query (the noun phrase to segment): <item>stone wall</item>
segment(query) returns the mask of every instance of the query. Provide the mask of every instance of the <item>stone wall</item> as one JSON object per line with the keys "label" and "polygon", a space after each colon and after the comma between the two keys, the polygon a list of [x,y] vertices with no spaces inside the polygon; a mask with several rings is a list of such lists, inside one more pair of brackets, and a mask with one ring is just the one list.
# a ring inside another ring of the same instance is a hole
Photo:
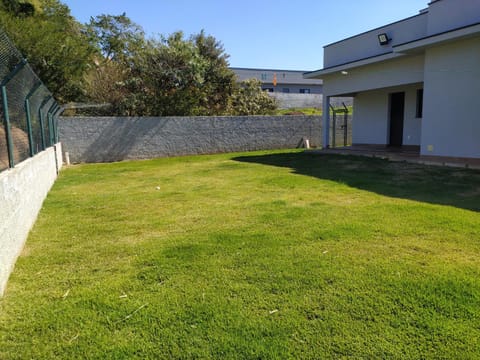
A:
{"label": "stone wall", "polygon": [[321,116],[244,116],[242,117],[163,117],[159,118],[147,117],[82,117],[60,118],[58,128],[60,140],[65,152],[69,153],[70,161],[74,163],[87,162],[108,162],[132,159],[147,159],[161,157],[229,152],[292,148],[300,146],[303,139],[309,139],[311,146],[320,146],[321,136]]}
{"label": "stone wall", "polygon": [[21,251],[46,197],[57,176],[58,171],[62,163],[62,153],[60,143],[17,165],[13,168],[0,173],[0,293],[0,297],[5,289],[8,278]]}

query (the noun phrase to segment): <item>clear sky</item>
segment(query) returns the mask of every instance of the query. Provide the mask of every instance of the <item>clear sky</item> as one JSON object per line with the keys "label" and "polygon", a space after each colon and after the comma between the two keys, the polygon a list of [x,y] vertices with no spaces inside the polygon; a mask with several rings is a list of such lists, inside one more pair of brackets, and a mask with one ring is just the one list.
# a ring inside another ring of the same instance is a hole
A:
{"label": "clear sky", "polygon": [[148,36],[153,36],[161,34],[166,35],[181,29],[186,35],[196,34],[203,29],[222,43],[226,51],[230,56],[230,65],[236,67],[306,70],[316,70],[323,67],[323,46],[350,36],[417,14],[419,10],[427,7],[430,0],[193,0],[61,0],[70,7],[73,16],[83,23],[89,22],[90,17],[102,14],[118,15],[124,12],[135,22],[143,27]]}

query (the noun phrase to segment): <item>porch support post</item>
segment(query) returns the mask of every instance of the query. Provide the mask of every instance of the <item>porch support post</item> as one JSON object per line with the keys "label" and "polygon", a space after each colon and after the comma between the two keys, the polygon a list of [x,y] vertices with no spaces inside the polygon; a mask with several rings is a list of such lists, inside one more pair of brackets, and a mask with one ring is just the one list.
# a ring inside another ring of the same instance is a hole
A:
{"label": "porch support post", "polygon": [[324,94],[323,99],[323,148],[329,148],[330,146],[330,96],[325,96]]}

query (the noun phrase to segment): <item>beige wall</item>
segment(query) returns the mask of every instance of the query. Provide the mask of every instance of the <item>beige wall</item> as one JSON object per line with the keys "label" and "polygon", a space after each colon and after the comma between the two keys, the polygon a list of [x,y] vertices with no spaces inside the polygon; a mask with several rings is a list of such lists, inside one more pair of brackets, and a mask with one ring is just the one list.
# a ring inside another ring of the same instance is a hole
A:
{"label": "beige wall", "polygon": [[417,90],[422,88],[423,84],[420,83],[411,85],[377,90],[358,93],[354,101],[353,139],[353,143],[358,144],[389,144],[389,94],[396,92],[405,92],[405,110],[403,140],[403,145],[420,145],[422,119],[416,117],[416,112]]}
{"label": "beige wall", "polygon": [[340,72],[333,74],[324,76],[324,96],[346,95],[364,91],[423,82],[424,74],[424,55],[419,55],[415,56],[404,56],[390,60],[347,70],[347,75]]}
{"label": "beige wall", "polygon": [[422,132],[422,154],[429,155],[463,157],[480,157],[480,120],[479,109],[480,79],[480,38],[473,38],[427,49],[425,59],[425,83],[424,106],[424,118]]}

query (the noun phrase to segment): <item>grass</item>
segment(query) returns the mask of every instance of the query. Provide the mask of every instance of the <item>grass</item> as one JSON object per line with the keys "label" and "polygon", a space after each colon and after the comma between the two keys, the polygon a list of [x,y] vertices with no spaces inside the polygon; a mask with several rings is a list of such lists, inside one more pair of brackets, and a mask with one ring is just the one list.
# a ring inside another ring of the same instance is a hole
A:
{"label": "grass", "polygon": [[0,359],[159,359],[319,359],[323,358],[468,359],[480,358],[480,172],[388,162],[383,160],[285,151],[162,159],[148,161],[74,166],[64,170],[47,199],[9,283],[6,295],[0,302]]}
{"label": "grass", "polygon": [[[322,115],[323,111],[321,107],[318,108],[312,107],[308,108],[299,108],[277,109],[274,115]],[[349,111],[349,115],[353,115],[353,106],[349,105],[351,106],[346,106]],[[338,109],[343,109],[343,107],[341,106],[334,106]],[[330,111],[330,115],[332,116],[334,112]],[[343,116],[343,114],[339,114],[341,115],[336,115],[339,116]]]}
{"label": "grass", "polygon": [[275,114],[278,115],[289,115],[293,114],[314,115],[322,115],[322,109],[320,108],[316,108],[310,107],[312,108],[295,108],[281,109],[277,109]]}

